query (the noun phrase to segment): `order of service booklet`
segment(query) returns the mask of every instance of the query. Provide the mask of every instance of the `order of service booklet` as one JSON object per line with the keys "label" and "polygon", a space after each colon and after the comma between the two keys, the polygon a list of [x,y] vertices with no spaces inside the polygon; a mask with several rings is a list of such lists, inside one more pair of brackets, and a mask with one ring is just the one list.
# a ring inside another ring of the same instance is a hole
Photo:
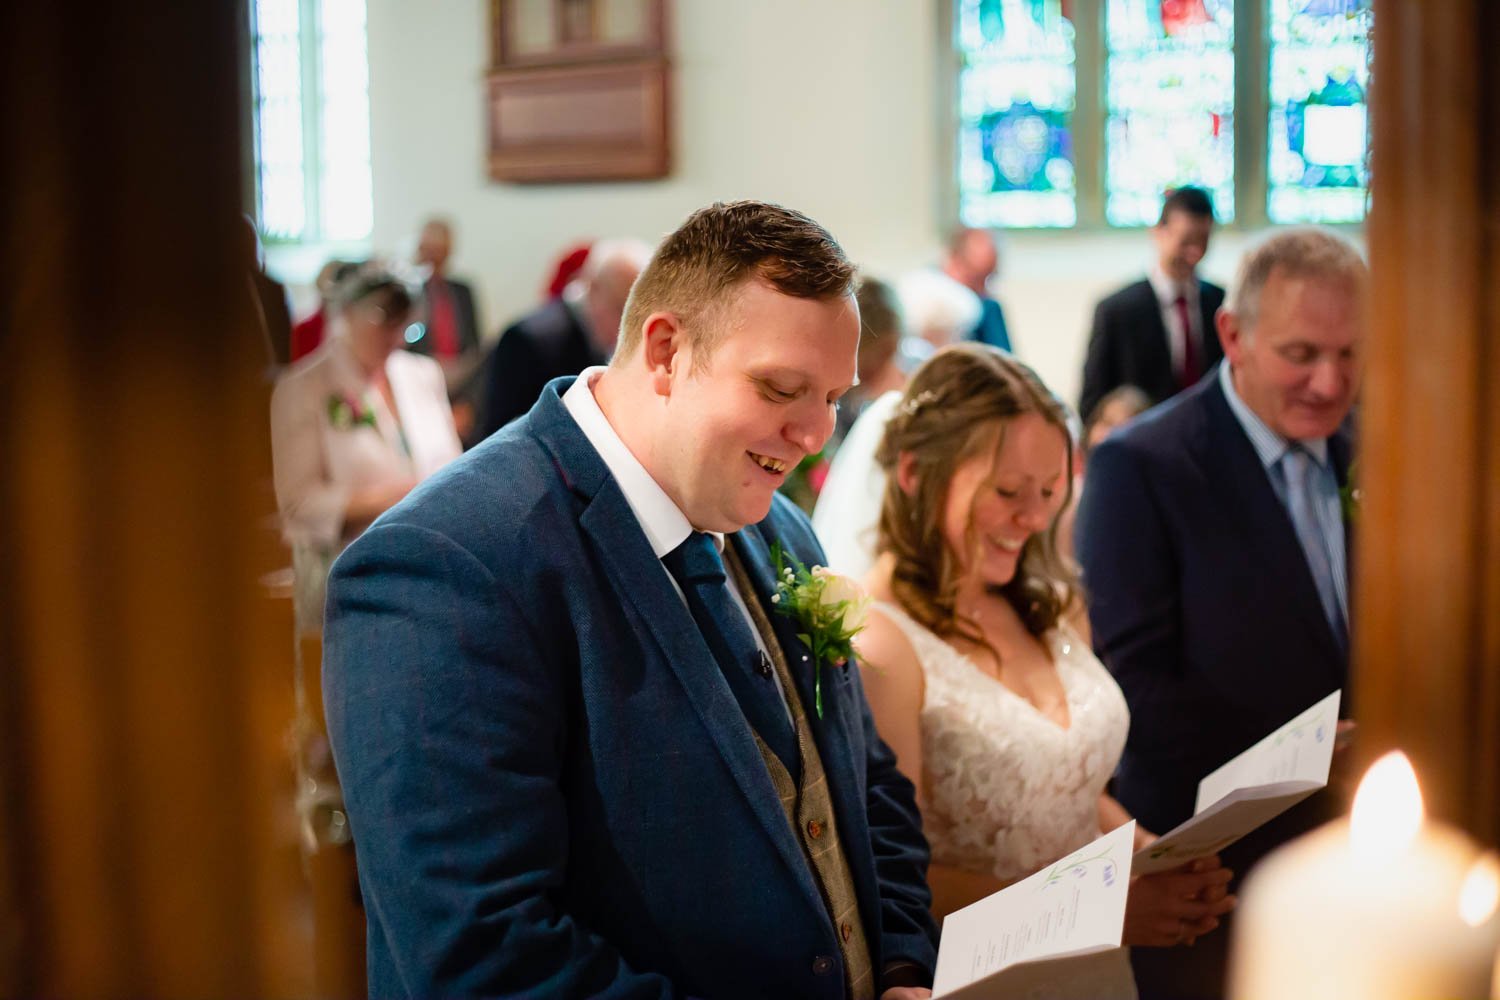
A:
{"label": "order of service booklet", "polygon": [[1334,692],[1201,780],[1193,817],[1134,854],[1132,869],[1136,875],[1167,870],[1219,851],[1327,785],[1333,755],[1341,691]]}
{"label": "order of service booklet", "polygon": [[1018,997],[1134,996],[1127,954],[1120,948],[1136,823],[1130,822],[1003,890],[946,916],[943,923],[932,996],[946,1000],[985,1000]]}

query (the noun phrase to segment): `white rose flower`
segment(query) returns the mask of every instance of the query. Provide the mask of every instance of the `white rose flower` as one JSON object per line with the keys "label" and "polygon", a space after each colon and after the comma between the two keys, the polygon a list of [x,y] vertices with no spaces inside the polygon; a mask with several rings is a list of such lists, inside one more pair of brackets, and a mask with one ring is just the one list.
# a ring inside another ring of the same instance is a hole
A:
{"label": "white rose flower", "polygon": [[864,627],[870,598],[859,583],[847,576],[833,572],[825,567],[820,566],[813,569],[812,575],[821,581],[820,606],[830,612],[841,604],[845,604],[841,620],[831,621],[831,625],[846,635],[855,633]]}

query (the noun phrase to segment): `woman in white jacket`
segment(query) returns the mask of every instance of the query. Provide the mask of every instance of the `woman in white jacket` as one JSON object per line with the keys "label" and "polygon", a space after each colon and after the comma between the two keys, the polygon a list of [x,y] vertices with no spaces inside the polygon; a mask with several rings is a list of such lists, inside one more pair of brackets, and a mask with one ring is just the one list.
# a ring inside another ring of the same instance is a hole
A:
{"label": "woman in white jacket", "polygon": [[368,266],[347,279],[337,293],[341,307],[322,346],[290,367],[278,380],[270,402],[275,487],[283,536],[293,549],[299,622],[320,625],[323,590],[328,565],[347,543],[422,480],[461,452],[441,369],[434,360],[399,349],[415,306],[408,288],[388,271]]}

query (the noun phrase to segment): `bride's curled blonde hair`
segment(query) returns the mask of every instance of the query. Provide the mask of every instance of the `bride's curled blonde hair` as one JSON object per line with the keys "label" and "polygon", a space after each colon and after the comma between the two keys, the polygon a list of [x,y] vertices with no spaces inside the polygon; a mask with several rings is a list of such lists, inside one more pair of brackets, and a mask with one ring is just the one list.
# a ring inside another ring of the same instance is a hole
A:
{"label": "bride's curled blonde hair", "polygon": [[[887,477],[878,529],[877,550],[895,556],[891,587],[898,602],[916,619],[940,637],[958,636],[987,646],[977,624],[959,615],[955,606],[961,571],[960,554],[952,551],[944,538],[943,522],[951,481],[960,464],[978,454],[998,455],[1009,422],[1024,414],[1035,414],[1060,431],[1066,443],[1065,490],[1061,511],[1071,500],[1072,442],[1065,408],[1032,371],[1009,354],[983,344],[965,343],[942,349],[915,372],[875,456]],[[1031,635],[1039,636],[1053,628],[1078,597],[1077,576],[1056,551],[1056,517],[1048,528],[1025,542],[1013,580],[997,590],[1008,600]],[[914,483],[910,492],[902,488],[897,470],[903,455],[911,456]]]}

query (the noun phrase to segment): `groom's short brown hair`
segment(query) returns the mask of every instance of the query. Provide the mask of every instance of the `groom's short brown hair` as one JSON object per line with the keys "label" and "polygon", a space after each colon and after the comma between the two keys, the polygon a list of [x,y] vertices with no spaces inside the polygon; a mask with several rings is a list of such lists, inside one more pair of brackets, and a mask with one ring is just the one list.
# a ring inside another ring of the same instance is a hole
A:
{"label": "groom's short brown hair", "polygon": [[629,357],[641,343],[645,319],[654,312],[672,312],[686,328],[696,362],[705,360],[723,331],[722,311],[746,279],[762,280],[780,293],[799,298],[827,300],[852,294],[855,269],[836,240],[820,225],[801,213],[773,204],[749,200],[714,204],[695,212],[662,242],[634,284],[624,312],[615,358]]}

